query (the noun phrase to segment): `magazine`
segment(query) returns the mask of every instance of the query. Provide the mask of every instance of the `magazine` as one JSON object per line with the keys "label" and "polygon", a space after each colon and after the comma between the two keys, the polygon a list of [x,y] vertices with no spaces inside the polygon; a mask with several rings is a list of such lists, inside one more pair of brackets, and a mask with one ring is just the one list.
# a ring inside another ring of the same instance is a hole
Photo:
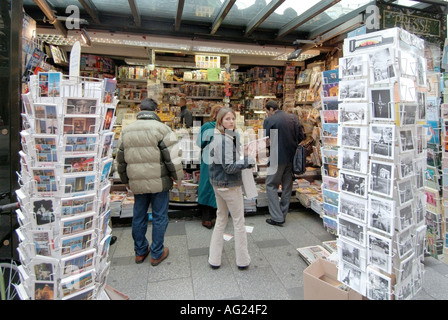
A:
{"label": "magazine", "polygon": [[297,250],[299,254],[304,260],[308,265],[312,264],[315,260],[320,259],[326,259],[330,256],[330,252],[326,249],[320,245],[316,245],[314,246],[305,247],[301,248],[297,248]]}

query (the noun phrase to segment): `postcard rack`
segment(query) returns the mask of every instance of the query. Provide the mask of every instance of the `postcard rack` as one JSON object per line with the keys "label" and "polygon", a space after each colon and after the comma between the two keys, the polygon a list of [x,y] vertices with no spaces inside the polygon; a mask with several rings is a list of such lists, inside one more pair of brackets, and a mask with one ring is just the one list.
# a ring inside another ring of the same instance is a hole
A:
{"label": "postcard rack", "polygon": [[118,102],[115,96],[116,81],[111,79],[101,79],[65,76],[57,72],[41,72],[30,77],[28,93],[22,95],[23,107],[22,117],[24,128],[21,133],[20,169],[18,173],[19,189],[15,192],[21,208],[16,211],[20,228],[16,230],[19,240],[18,252],[21,263],[20,270],[22,281],[21,299],[37,300],[87,300],[98,299],[103,296],[110,264],[107,259],[111,235],[109,199],[111,184],[108,178],[112,165],[112,144],[114,133],[111,129],[115,120],[115,109]]}
{"label": "postcard rack", "polygon": [[338,184],[333,183],[334,188],[329,198],[329,190],[324,190],[324,212],[337,222],[338,248],[338,280],[371,300],[410,299],[422,288],[423,270],[422,264],[427,228],[426,223],[427,206],[425,181],[427,146],[427,81],[427,70],[423,40],[400,28],[393,28],[344,39],[343,55],[339,62],[339,80],[336,107],[324,103],[322,114],[324,125],[333,125],[331,130],[337,132],[337,142],[332,141],[334,147],[323,150],[324,162],[333,166],[333,175],[322,179],[330,186],[330,179],[338,179]]}

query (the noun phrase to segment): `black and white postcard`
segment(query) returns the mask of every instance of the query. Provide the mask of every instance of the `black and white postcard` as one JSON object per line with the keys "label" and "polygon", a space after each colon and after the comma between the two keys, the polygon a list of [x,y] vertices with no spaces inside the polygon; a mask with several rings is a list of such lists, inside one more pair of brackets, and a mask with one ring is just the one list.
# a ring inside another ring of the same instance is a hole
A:
{"label": "black and white postcard", "polygon": [[414,218],[414,209],[413,202],[410,202],[398,208],[397,209],[397,219],[396,224],[398,231],[402,231],[405,230],[413,225],[414,221],[413,216]]}
{"label": "black and white postcard", "polygon": [[394,121],[395,119],[395,106],[394,91],[393,87],[382,87],[380,88],[372,88],[369,90],[371,105],[371,120]]}
{"label": "black and white postcard", "polygon": [[417,111],[418,105],[413,103],[408,103],[406,104],[401,104],[399,105],[400,115],[400,124],[401,126],[410,125],[415,125],[416,123],[417,115]]}
{"label": "black and white postcard", "polygon": [[415,189],[414,183],[412,178],[405,178],[407,179],[397,180],[397,185],[398,197],[400,206],[401,206],[413,200],[414,195],[413,192],[414,187]]}
{"label": "black and white postcard", "polygon": [[353,56],[344,57],[339,59],[339,79],[359,77],[364,77],[368,75],[368,59],[367,55],[357,55]]}
{"label": "black and white postcard", "polygon": [[367,268],[367,292],[366,297],[371,300],[392,300],[392,279],[375,270],[372,268]]}
{"label": "black and white postcard", "polygon": [[368,141],[368,126],[339,126],[338,139],[338,143],[340,147],[347,147],[359,149],[367,149]]}
{"label": "black and white postcard", "polygon": [[369,53],[369,60],[371,69],[370,72],[370,83],[373,84],[387,83],[392,81],[396,76],[396,72],[394,62],[395,58],[394,56],[394,52],[392,48],[383,48]]}
{"label": "black and white postcard", "polygon": [[65,99],[65,115],[91,115],[98,114],[100,110],[98,103],[98,99],[90,98],[74,98],[70,97]]}
{"label": "black and white postcard", "polygon": [[379,194],[388,197],[393,197],[393,193],[394,179],[395,174],[394,169],[395,167],[393,163],[379,161],[375,160],[370,160],[370,178],[369,191],[373,193]]}
{"label": "black and white postcard", "polygon": [[48,227],[55,221],[55,210],[56,208],[55,199],[50,197],[46,198],[31,198],[30,204],[32,209],[33,215],[35,221],[35,225],[37,228]]}
{"label": "black and white postcard", "polygon": [[370,142],[369,155],[393,160],[395,153],[395,125],[371,124],[370,127],[370,134],[369,138]]}
{"label": "black and white postcard", "polygon": [[338,165],[341,169],[348,170],[364,174],[367,174],[368,166],[368,151],[355,150],[344,148],[339,148],[338,150],[339,154],[337,160],[338,158]]}
{"label": "black and white postcard", "polygon": [[397,283],[402,283],[412,277],[412,273],[413,265],[415,258],[414,253],[411,254],[411,255],[400,261],[396,276],[397,276]]}
{"label": "black and white postcard", "polygon": [[401,259],[414,249],[414,243],[412,235],[412,228],[409,228],[401,232],[395,234],[396,240],[395,242],[396,244],[399,258]]}
{"label": "black and white postcard", "polygon": [[415,196],[415,201],[414,220],[416,225],[423,225],[425,221],[426,200],[426,196],[424,192],[418,192]]}
{"label": "black and white postcard", "polygon": [[403,153],[411,152],[415,151],[415,146],[414,142],[415,132],[412,127],[404,127],[399,129],[399,142],[400,152]]}
{"label": "black and white postcard", "polygon": [[355,267],[343,261],[338,263],[338,280],[363,295],[365,295],[366,289],[366,273]]}
{"label": "black and white postcard", "polygon": [[425,249],[425,245],[426,231],[427,227],[426,225],[422,225],[418,227],[417,227],[415,232],[416,244],[416,249],[415,251],[416,257],[423,257]]}
{"label": "black and white postcard", "polygon": [[426,120],[426,92],[420,91],[419,90],[416,92],[417,104],[418,108],[417,109],[417,120],[420,121]]}
{"label": "black and white postcard", "polygon": [[370,265],[380,269],[388,273],[392,273],[393,260],[392,247],[392,240],[386,237],[381,236],[378,234],[369,231],[367,236],[368,240],[367,250],[368,258],[368,265]]}
{"label": "black and white postcard", "polygon": [[414,162],[415,164],[416,159],[414,159],[413,155],[409,154],[403,154],[405,155],[400,155],[398,160],[399,162],[398,168],[399,178],[402,179],[416,175],[416,173],[414,169],[415,167]]}
{"label": "black and white postcard", "polygon": [[400,70],[402,75],[407,75],[415,78],[417,75],[417,67],[418,69],[417,60],[417,56],[405,50],[400,50],[399,52],[400,58],[399,56]]}
{"label": "black and white postcard", "polygon": [[389,236],[392,236],[394,231],[395,211],[395,201],[376,196],[371,194],[369,197],[369,204],[368,227],[377,232],[383,233]]}
{"label": "black and white postcard", "polygon": [[339,103],[339,123],[342,124],[365,125],[367,125],[369,120],[368,113],[368,103]]}
{"label": "black and white postcard", "polygon": [[361,79],[363,78],[355,80],[343,80],[339,82],[339,86],[338,99],[340,101],[344,101],[367,100],[367,79]]}
{"label": "black and white postcard", "polygon": [[339,261],[343,261],[348,264],[352,265],[357,268],[364,272],[366,271],[367,259],[367,255],[366,248],[361,247],[350,242],[341,239],[337,239],[337,250],[339,258],[338,262]]}
{"label": "black and white postcard", "polygon": [[368,202],[367,199],[364,199],[341,192],[339,198],[339,213],[344,216],[351,218],[360,222],[361,223],[366,223],[367,221],[368,210],[367,207]]}
{"label": "black and white postcard", "polygon": [[367,197],[368,182],[367,175],[365,175],[340,171],[339,174],[339,190],[345,192],[365,198]]}
{"label": "black and white postcard", "polygon": [[355,243],[363,247],[367,246],[366,245],[367,231],[366,225],[355,221],[346,217],[338,216],[338,234],[339,236]]}

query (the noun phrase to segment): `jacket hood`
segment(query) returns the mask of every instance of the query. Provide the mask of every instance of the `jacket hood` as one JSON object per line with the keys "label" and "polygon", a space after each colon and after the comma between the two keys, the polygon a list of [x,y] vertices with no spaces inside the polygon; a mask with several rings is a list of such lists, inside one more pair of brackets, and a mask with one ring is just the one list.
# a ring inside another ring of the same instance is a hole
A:
{"label": "jacket hood", "polygon": [[146,111],[140,111],[137,115],[137,119],[140,120],[156,120],[160,122],[162,122],[161,121],[157,114],[153,111],[148,111],[144,110]]}

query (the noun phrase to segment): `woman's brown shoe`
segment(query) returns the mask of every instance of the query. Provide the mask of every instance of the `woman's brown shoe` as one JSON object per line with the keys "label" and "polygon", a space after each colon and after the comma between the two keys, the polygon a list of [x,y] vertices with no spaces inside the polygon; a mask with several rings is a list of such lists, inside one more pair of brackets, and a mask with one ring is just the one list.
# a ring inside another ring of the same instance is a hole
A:
{"label": "woman's brown shoe", "polygon": [[210,229],[212,228],[212,222],[210,221],[202,221],[202,225],[207,228]]}

